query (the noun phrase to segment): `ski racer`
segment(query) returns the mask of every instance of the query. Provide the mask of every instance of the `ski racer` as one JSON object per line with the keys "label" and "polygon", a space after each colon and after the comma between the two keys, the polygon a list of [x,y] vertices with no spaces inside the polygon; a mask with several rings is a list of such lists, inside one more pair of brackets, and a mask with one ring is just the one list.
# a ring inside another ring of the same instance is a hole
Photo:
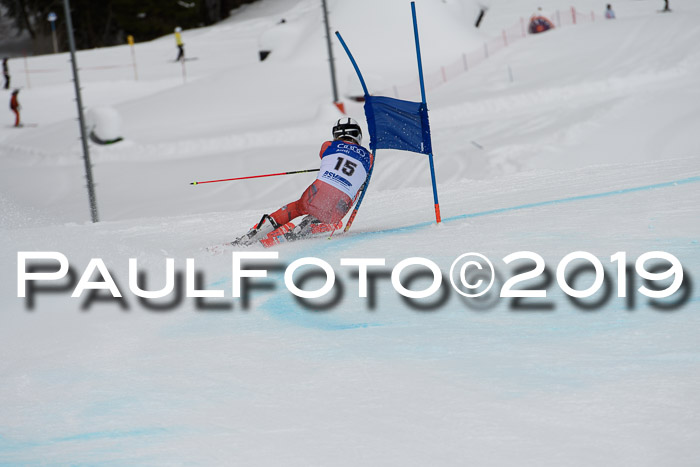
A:
{"label": "ski racer", "polygon": [[[373,156],[370,151],[362,146],[362,130],[354,119],[345,116],[336,122],[332,130],[333,140],[324,142],[320,151],[321,164],[318,177],[303,193],[299,199],[284,206],[271,214],[264,214],[259,222],[245,235],[231,242],[232,245],[249,246],[259,241],[268,247],[281,241],[292,240],[325,232],[330,232],[342,227],[342,219],[350,209],[364,184],[373,162]],[[292,222],[296,217],[305,216],[296,227]]]}

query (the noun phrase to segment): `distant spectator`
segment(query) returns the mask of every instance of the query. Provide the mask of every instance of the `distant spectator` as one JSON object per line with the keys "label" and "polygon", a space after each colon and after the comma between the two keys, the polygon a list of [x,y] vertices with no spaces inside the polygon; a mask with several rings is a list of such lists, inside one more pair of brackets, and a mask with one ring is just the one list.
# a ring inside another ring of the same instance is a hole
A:
{"label": "distant spectator", "polygon": [[176,43],[178,50],[178,57],[177,55],[176,61],[184,60],[185,59],[184,54],[184,44],[182,40],[181,33],[182,30],[179,26],[175,28],[174,32]]}
{"label": "distant spectator", "polygon": [[4,57],[3,60],[3,66],[2,64],[3,71],[3,75],[5,80],[4,85],[4,89],[9,89],[10,85],[10,77],[8,63],[8,57]]}
{"label": "distant spectator", "polygon": [[19,111],[21,107],[18,101],[18,97],[19,89],[15,89],[12,93],[10,104],[10,108],[15,114],[15,127],[20,127],[20,115]]}
{"label": "distant spectator", "polygon": [[671,11],[671,10],[669,6],[669,0],[664,0],[665,4],[664,9],[661,11],[669,12],[667,11]]}
{"label": "distant spectator", "polygon": [[615,19],[615,13],[611,6],[611,4],[607,4],[607,7],[605,11],[605,17],[608,19]]}

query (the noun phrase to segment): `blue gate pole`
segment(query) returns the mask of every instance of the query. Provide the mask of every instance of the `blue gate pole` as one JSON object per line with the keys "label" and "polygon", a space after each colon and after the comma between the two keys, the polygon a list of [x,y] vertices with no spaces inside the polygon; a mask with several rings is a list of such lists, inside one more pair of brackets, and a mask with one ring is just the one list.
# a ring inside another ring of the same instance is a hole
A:
{"label": "blue gate pole", "polygon": [[[421,56],[416,13],[415,2],[411,2],[412,14],[417,57],[421,94],[422,104],[427,108],[424,82]],[[437,191],[433,157],[432,151],[428,154],[429,158],[429,162],[434,200],[436,222],[440,224],[441,220],[440,210]]]}
{"label": "blue gate pole", "polygon": [[337,30],[335,33],[352,64],[360,81],[365,96],[369,95],[365,82],[357,64],[354,58],[342,37],[340,33]]}
{"label": "blue gate pole", "polygon": [[[350,228],[354,220],[361,205],[368,188],[371,176],[373,171],[376,154],[376,149],[373,156],[373,162],[368,172],[362,191],[350,217],[349,218],[345,227],[344,232],[347,232]],[[369,96],[368,90],[362,75],[356,62],[339,32],[336,30],[336,35],[349,58],[354,68],[359,79],[364,92],[365,97]]]}

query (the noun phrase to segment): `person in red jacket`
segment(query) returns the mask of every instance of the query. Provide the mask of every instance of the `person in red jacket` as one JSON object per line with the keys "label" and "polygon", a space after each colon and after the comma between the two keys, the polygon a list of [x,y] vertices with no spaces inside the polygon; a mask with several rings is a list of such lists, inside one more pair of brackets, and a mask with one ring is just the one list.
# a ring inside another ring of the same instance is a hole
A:
{"label": "person in red jacket", "polygon": [[18,97],[19,89],[15,89],[12,93],[10,104],[10,108],[15,114],[15,127],[20,127],[20,115],[19,111],[21,107],[18,101]]}
{"label": "person in red jacket", "polygon": [[[338,120],[332,130],[334,140],[324,142],[320,151],[321,164],[318,177],[304,192],[299,199],[283,206],[271,214],[264,214],[259,222],[245,235],[231,242],[232,245],[248,246],[258,241],[270,240],[273,244],[286,239],[295,239],[316,233],[329,232],[342,227],[342,220],[352,206],[364,183],[373,163],[373,156],[368,149],[361,146],[362,138],[361,128],[353,118],[345,117]],[[299,216],[306,216],[297,226],[291,222]]]}

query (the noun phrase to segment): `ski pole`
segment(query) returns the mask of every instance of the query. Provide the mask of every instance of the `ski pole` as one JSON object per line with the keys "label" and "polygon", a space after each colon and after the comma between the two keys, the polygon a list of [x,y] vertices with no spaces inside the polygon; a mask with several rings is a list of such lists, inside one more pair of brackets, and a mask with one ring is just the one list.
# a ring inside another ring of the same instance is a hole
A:
{"label": "ski pole", "polygon": [[364,184],[361,190],[361,194],[358,192],[360,195],[358,200],[352,212],[350,217],[347,222],[344,231],[345,233],[349,230],[355,218],[366,193],[370,180],[374,168],[374,164],[373,162],[368,173]]}
{"label": "ski pole", "polygon": [[[366,183],[362,185],[360,189],[356,194],[353,200],[352,201],[352,205],[350,206],[354,205],[361,193],[365,191]],[[328,240],[331,240],[334,234],[337,229],[337,227],[335,227],[328,238]],[[351,224],[355,214],[356,214],[356,210],[355,210],[348,221]],[[344,232],[348,231],[346,229]]]}
{"label": "ski pole", "polygon": [[194,185],[210,183],[239,180],[266,177],[274,176],[295,174],[320,171],[320,169],[311,169],[295,171],[267,174],[250,176],[234,178],[222,179],[216,180],[200,181],[191,182],[190,185]]}

